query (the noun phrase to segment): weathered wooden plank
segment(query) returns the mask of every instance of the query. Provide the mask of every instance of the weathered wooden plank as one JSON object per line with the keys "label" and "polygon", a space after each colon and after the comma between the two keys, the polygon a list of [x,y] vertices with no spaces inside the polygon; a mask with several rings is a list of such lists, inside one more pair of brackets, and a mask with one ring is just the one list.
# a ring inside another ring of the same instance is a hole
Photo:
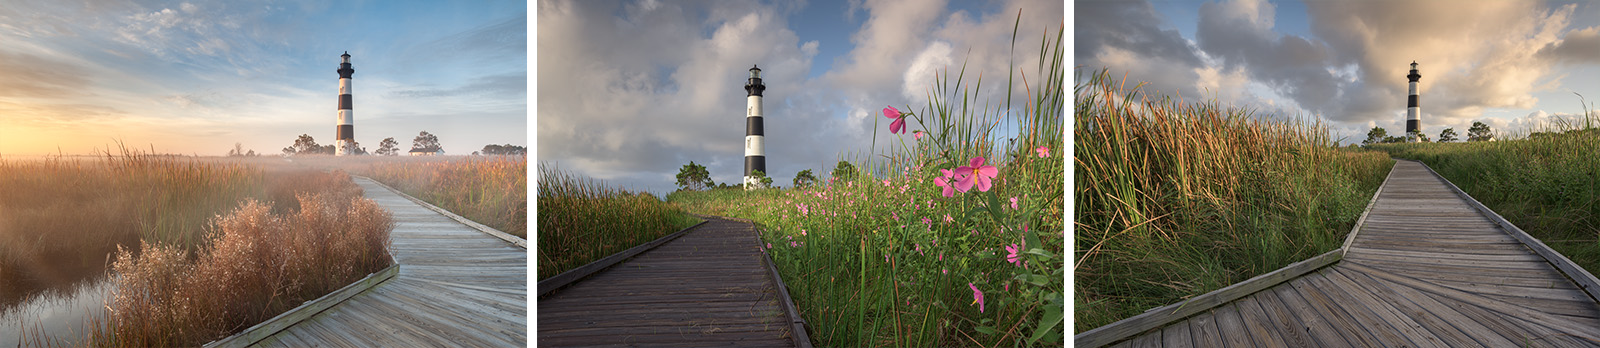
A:
{"label": "weathered wooden plank", "polygon": [[1179,322],[1167,326],[1162,331],[1162,346],[1168,348],[1189,348],[1195,346],[1188,322]]}
{"label": "weathered wooden plank", "polygon": [[[1580,325],[1569,320],[1557,320],[1549,314],[1530,308],[1488,298],[1484,296],[1442,286],[1420,281],[1388,272],[1379,271],[1354,262],[1348,262],[1341,265],[1341,270],[1347,269],[1372,278],[1374,282],[1379,279],[1402,286],[1386,287],[1392,290],[1396,289],[1406,291],[1424,291],[1441,295],[1453,299],[1478,306],[1534,323],[1584,337],[1596,337],[1595,342],[1600,342],[1600,327]],[[1353,279],[1360,281],[1359,277],[1350,276],[1357,273],[1346,273]]]}
{"label": "weathered wooden plank", "polygon": [[1389,185],[1390,180],[1395,176],[1397,166],[1391,166],[1391,171],[1386,175],[1386,179],[1374,193],[1370,199],[1368,205],[1364,208],[1363,212],[1359,217],[1348,234],[1341,249],[1348,249],[1353,242],[1364,225],[1365,221],[1373,211],[1384,191]]}
{"label": "weathered wooden plank", "polygon": [[1215,307],[1297,277],[1336,262],[1342,257],[1342,250],[1336,250],[1320,255],[1212,292],[1201,295],[1179,303],[1153,309],[1139,315],[1081,333],[1075,336],[1074,341],[1077,346],[1088,347],[1095,347],[1118,341]]}
{"label": "weathered wooden plank", "polygon": [[1357,320],[1344,311],[1343,307],[1318,289],[1310,285],[1306,278],[1320,276],[1317,274],[1313,274],[1287,282],[1303,300],[1327,322],[1332,329],[1353,345],[1369,347],[1374,347],[1382,345],[1376,338],[1362,328]]}
{"label": "weathered wooden plank", "polygon": [[1474,208],[1503,228],[1506,232],[1532,249],[1579,285],[1587,293],[1594,299],[1600,300],[1600,279],[1582,268],[1563,255],[1555,251],[1537,239],[1528,234],[1473,198],[1425,165],[1421,164],[1425,169]]}
{"label": "weathered wooden plank", "polygon": [[1415,347],[1445,347],[1444,342],[1430,332],[1426,330],[1391,304],[1392,299],[1386,298],[1381,294],[1370,292],[1344,275],[1337,267],[1331,271],[1324,273],[1326,279],[1336,288],[1357,301],[1366,305],[1368,309],[1380,317],[1403,335]]}
{"label": "weathered wooden plank", "polygon": [[1188,321],[1193,338],[1196,347],[1225,347],[1222,335],[1217,325],[1211,312],[1205,312],[1196,315]]}
{"label": "weathered wooden plank", "polygon": [[539,296],[543,296],[555,290],[598,272],[639,254],[676,239],[694,229],[707,223],[705,220],[698,224],[646,243],[623,251],[546,279],[539,281],[537,287]]}
{"label": "weathered wooden plank", "polygon": [[1236,308],[1242,320],[1243,324],[1258,347],[1283,347],[1288,346],[1281,333],[1277,332],[1276,328],[1271,324],[1271,320],[1260,306],[1254,295],[1242,298],[1233,302],[1232,306]]}
{"label": "weathered wooden plank", "polygon": [[1282,300],[1284,306],[1306,326],[1306,332],[1317,346],[1352,346],[1356,345],[1334,330],[1327,318],[1323,320],[1323,315],[1309,305],[1290,284],[1283,284],[1283,286],[1271,287],[1278,300]]}
{"label": "weathered wooden plank", "polygon": [[1217,327],[1223,338],[1224,344],[1229,347],[1253,347],[1255,346],[1251,336],[1251,332],[1245,327],[1236,307],[1230,304],[1218,307],[1213,313],[1216,321]]}
{"label": "weathered wooden plank", "polygon": [[781,278],[767,268],[756,231],[749,224],[707,216],[708,221],[679,237],[563,288],[544,295],[539,302],[539,330],[537,341],[540,346],[617,345],[664,345],[687,344],[694,346],[734,345],[747,346],[754,342],[787,342],[786,346],[809,346],[809,339],[803,336],[803,321],[791,318],[782,298]]}
{"label": "weathered wooden plank", "polygon": [[[1287,347],[1311,347],[1318,346],[1309,335],[1309,330],[1279,298],[1276,292],[1270,290],[1258,292],[1250,297],[1257,301],[1269,318],[1268,323],[1274,326]],[[1285,287],[1281,283],[1278,287]]]}

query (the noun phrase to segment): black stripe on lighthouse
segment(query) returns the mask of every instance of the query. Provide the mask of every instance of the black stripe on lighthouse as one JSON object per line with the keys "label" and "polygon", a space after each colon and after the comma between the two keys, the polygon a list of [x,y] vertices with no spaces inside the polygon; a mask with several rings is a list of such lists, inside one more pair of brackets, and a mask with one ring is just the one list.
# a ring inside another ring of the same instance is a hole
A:
{"label": "black stripe on lighthouse", "polygon": [[353,116],[352,77],[354,70],[351,66],[349,53],[345,52],[341,57],[341,63],[339,69],[335,71],[340,74],[338,101],[338,112],[336,120],[335,154],[340,156],[354,154],[356,150],[353,134]]}
{"label": "black stripe on lighthouse", "polygon": [[747,94],[746,132],[744,152],[745,156],[744,185],[746,189],[756,188],[759,183],[755,181],[754,171],[761,171],[769,177],[771,173],[767,173],[764,146],[764,125],[762,109],[762,100],[765,87],[760,76],[760,69],[754,65],[750,70],[750,76],[745,87]]}
{"label": "black stripe on lighthouse", "polygon": [[1420,115],[1418,83],[1421,77],[1417,69],[1417,63],[1414,61],[1411,65],[1411,69],[1406,77],[1408,78],[1409,82],[1407,109],[1407,114],[1405,130],[1408,138],[1413,134],[1420,134]]}

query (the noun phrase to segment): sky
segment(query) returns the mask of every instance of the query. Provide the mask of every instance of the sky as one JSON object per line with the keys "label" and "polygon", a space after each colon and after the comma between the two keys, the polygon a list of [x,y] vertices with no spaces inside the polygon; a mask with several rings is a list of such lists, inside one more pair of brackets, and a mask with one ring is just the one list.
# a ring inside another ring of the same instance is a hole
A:
{"label": "sky", "polygon": [[[779,186],[788,186],[796,173],[807,168],[823,179],[841,158],[864,156],[875,140],[880,153],[893,138],[880,110],[887,106],[913,110],[925,107],[935,72],[958,73],[965,62],[967,83],[981,74],[985,84],[975,95],[1002,101],[1009,63],[1015,63],[1021,73],[1038,78],[1039,41],[1048,33],[1053,39],[1066,24],[1064,2],[1057,0],[940,1],[933,0],[797,1],[605,1],[536,0],[536,155],[539,162],[627,189],[663,194],[675,190],[675,174],[690,161],[707,166],[715,183],[739,183],[743,175],[746,97],[743,87],[752,64],[762,68],[766,162],[769,174]],[[1009,48],[1020,11],[1021,23],[1014,52]],[[1023,81],[1015,81],[1014,96],[1021,100]]]}
{"label": "sky", "polygon": [[1422,132],[1435,139],[1447,127],[1463,136],[1473,122],[1484,122],[1503,135],[1512,136],[1542,129],[1559,119],[1571,120],[1583,114],[1579,93],[1592,104],[1600,100],[1600,3],[1585,1],[1263,1],[1259,0],[1179,1],[1147,0],[1115,1],[1091,0],[1074,3],[1074,64],[1148,83],[1146,91],[1193,98],[1197,96],[1251,109],[1270,117],[1320,120],[1344,143],[1363,141],[1371,127],[1383,127],[1391,136],[1403,133],[1406,114],[1409,63],[1418,62]]}
{"label": "sky", "polygon": [[348,50],[355,71],[352,82],[355,141],[372,152],[384,138],[394,137],[406,151],[420,131],[435,133],[447,154],[468,154],[489,144],[528,145],[528,3],[523,1],[256,1],[0,0],[0,156],[90,154],[121,145],[146,151],[205,156],[223,156],[236,145],[261,154],[277,155],[301,134],[309,134],[322,145],[334,143],[340,56]]}

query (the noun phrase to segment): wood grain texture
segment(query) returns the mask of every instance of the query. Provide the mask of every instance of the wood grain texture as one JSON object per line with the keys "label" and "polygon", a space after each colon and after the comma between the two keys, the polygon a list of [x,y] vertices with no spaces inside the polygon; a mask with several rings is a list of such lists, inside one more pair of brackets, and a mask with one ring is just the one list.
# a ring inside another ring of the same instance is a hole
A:
{"label": "wood grain texture", "polygon": [[[1168,316],[1157,322],[1143,322],[1137,331],[1112,341],[1085,341],[1080,334],[1075,341],[1082,348],[1134,341],[1135,345],[1160,343],[1168,347],[1207,346],[1455,347],[1460,346],[1600,346],[1600,304],[1596,303],[1594,277],[1487,209],[1418,162],[1398,161],[1339,253],[1341,257],[1329,265],[1274,282],[1272,286],[1221,302],[1187,309],[1188,313]],[[1196,297],[1201,298],[1231,291],[1227,288]],[[1125,325],[1139,316],[1107,326]]]}
{"label": "wood grain texture", "polygon": [[527,345],[527,252],[523,247],[445,216],[369,179],[354,177],[354,181],[363,188],[367,197],[393,213],[396,228],[391,232],[391,251],[399,265],[399,272],[391,278],[334,306],[262,340],[252,346],[269,347],[521,347]]}
{"label": "wood grain texture", "polygon": [[710,217],[707,222],[688,231],[683,235],[539,298],[537,345],[543,347],[598,346],[726,346],[753,347],[774,346],[791,347],[798,345],[792,336],[797,323],[791,319],[783,302],[779,284],[770,273],[754,227],[748,223]]}

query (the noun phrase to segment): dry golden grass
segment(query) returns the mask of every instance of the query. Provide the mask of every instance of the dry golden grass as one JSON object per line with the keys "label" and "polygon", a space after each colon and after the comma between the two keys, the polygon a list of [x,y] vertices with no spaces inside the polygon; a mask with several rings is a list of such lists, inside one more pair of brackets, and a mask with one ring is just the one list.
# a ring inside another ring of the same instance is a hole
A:
{"label": "dry golden grass", "polygon": [[[56,158],[32,161],[0,161],[0,309],[47,293],[66,296],[79,285],[105,276],[110,270],[116,291],[103,322],[87,323],[98,331],[81,344],[108,346],[193,346],[220,338],[344,286],[393,262],[386,249],[392,224],[390,213],[361,196],[361,189],[343,172],[327,173],[278,165],[282,160],[234,161],[200,160],[125,152],[97,159],[75,160]],[[41,335],[29,337],[30,344],[53,345],[71,340]]]}
{"label": "dry golden grass", "polygon": [[279,214],[270,205],[251,199],[230,214],[213,219],[209,241],[192,259],[184,249],[143,242],[139,256],[128,250],[118,250],[114,265],[118,290],[109,307],[112,314],[95,337],[96,345],[132,347],[197,345],[226,336],[277,315],[300,304],[343,287],[392,263],[388,250],[388,236],[393,226],[390,213],[354,191],[339,186],[355,186],[341,171],[306,181],[326,183],[316,194],[302,193],[295,198],[299,209]]}

